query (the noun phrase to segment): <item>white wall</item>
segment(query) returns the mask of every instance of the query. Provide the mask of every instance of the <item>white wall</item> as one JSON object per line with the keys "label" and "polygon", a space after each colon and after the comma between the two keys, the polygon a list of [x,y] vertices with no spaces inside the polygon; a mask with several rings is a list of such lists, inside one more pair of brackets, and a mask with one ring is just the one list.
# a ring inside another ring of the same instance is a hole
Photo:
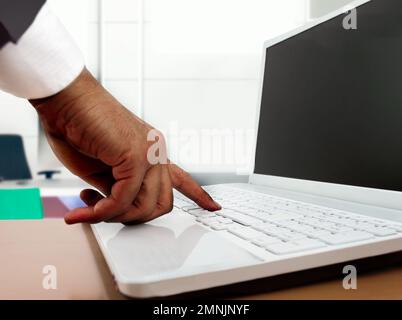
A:
{"label": "white wall", "polygon": [[[249,163],[251,140],[255,129],[255,118],[258,78],[262,45],[263,41],[304,23],[307,18],[307,0],[103,0],[104,22],[102,72],[105,86],[125,105],[134,112],[141,113],[145,119],[167,133],[171,151],[171,157],[192,171],[236,170],[244,168]],[[49,0],[57,13],[84,52],[88,67],[96,77],[100,75],[98,0],[69,1],[65,0]],[[27,107],[25,102],[0,94],[0,104],[14,105],[12,115],[9,108],[0,108],[0,130],[21,132],[30,148],[30,160],[35,163],[36,156],[33,141],[37,135],[36,117],[33,111]],[[17,117],[21,119],[14,127]]]}
{"label": "white wall", "polygon": [[145,47],[145,73],[144,116],[146,120],[169,133],[168,138],[170,143],[172,158],[191,171],[234,171],[243,169],[251,161],[252,141],[256,115],[258,80],[263,41],[295,27],[305,22],[305,2],[294,0],[219,0],[153,0],[147,2],[146,10]]}

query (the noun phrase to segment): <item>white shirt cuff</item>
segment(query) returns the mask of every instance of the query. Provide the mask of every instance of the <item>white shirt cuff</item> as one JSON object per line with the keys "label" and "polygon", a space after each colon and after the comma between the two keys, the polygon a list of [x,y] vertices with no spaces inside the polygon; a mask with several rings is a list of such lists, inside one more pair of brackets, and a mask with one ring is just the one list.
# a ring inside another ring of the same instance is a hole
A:
{"label": "white shirt cuff", "polygon": [[0,51],[0,89],[19,97],[30,99],[44,98],[56,94],[65,88],[78,77],[84,67],[84,60],[81,52],[71,37],[57,17],[50,11],[47,3],[41,9],[33,23],[16,44],[10,42],[3,47]]}

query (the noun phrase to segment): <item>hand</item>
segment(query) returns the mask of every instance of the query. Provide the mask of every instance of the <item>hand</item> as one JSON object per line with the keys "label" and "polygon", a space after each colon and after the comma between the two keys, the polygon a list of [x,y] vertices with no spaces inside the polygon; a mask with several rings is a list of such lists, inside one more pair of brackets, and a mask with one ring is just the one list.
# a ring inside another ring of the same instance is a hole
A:
{"label": "hand", "polygon": [[160,147],[156,153],[160,159],[167,159],[165,142],[162,134],[127,110],[104,89],[92,76],[88,71],[84,70],[81,74],[69,87],[52,97],[30,101],[36,109],[42,122],[50,145],[58,158],[70,171],[99,190],[87,189],[82,191],[80,197],[89,207],[76,209],[65,215],[65,221],[69,224],[84,222],[95,223],[103,221],[129,223],[141,223],[151,220],[171,211],[173,207],[173,187],[207,210],[214,211],[221,208],[186,172],[168,161],[153,163],[149,161],[150,147],[155,145],[155,141],[149,141],[149,133],[158,134],[157,142]]}

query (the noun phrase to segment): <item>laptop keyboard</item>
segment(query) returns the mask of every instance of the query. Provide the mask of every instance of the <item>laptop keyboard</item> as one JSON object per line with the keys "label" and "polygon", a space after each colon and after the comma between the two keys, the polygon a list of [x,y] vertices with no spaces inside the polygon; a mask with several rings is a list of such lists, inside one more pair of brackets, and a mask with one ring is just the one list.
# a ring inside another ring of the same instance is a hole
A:
{"label": "laptop keyboard", "polygon": [[238,237],[266,250],[275,255],[282,255],[317,249],[330,246],[341,245],[391,236],[402,235],[402,224],[395,223],[340,210],[320,206],[274,196],[241,190],[224,186],[213,186],[206,189],[222,206],[222,210],[215,212],[209,212],[198,207],[195,203],[178,193],[175,194],[174,206],[195,217],[198,222],[216,231],[226,231]]}

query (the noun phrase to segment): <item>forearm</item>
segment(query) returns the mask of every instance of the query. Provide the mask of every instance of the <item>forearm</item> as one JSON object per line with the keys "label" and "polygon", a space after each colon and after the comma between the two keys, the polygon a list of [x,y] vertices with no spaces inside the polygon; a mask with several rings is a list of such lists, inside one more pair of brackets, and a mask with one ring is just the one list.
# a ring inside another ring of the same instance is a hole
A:
{"label": "forearm", "polygon": [[71,135],[74,134],[74,129],[90,119],[95,122],[99,117],[106,118],[114,118],[120,114],[124,117],[134,117],[143,127],[152,128],[129,111],[116,100],[92,75],[85,67],[77,78],[69,85],[64,89],[56,94],[45,98],[29,100],[36,110],[47,133],[57,137],[58,135],[69,136],[74,139]]}

